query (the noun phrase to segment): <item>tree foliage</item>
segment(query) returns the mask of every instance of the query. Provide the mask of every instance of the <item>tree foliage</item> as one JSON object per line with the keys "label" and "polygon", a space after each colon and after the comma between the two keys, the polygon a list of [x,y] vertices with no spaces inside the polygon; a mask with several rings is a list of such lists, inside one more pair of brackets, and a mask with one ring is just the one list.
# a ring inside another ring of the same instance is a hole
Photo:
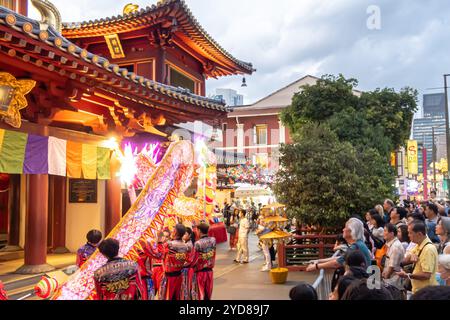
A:
{"label": "tree foliage", "polygon": [[282,120],[289,129],[295,143],[281,147],[280,169],[274,186],[274,191],[280,201],[286,204],[290,213],[305,223],[332,226],[341,225],[351,214],[360,214],[394,193],[394,173],[389,164],[389,155],[408,138],[414,113],[417,107],[417,92],[409,88],[402,89],[398,94],[392,88],[362,93],[353,91],[358,83],[355,79],[345,79],[341,74],[339,77],[325,76],[314,85],[306,86],[292,98],[292,103],[282,114]]}

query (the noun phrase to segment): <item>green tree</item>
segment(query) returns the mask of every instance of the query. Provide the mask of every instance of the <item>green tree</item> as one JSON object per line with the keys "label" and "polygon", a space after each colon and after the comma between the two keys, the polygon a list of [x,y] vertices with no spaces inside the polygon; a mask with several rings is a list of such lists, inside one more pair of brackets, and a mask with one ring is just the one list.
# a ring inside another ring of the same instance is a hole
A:
{"label": "green tree", "polygon": [[[382,176],[386,177],[385,171],[390,169],[377,156],[376,150],[368,149],[361,154],[348,142],[341,142],[333,131],[326,125],[305,124],[298,132],[293,144],[282,146],[280,164],[282,169],[278,172],[273,189],[279,200],[287,205],[289,215],[299,218],[304,223],[330,227],[340,226],[353,214],[357,214],[370,208],[371,204],[380,202],[385,197],[392,194],[392,189],[385,187],[393,181],[383,181]],[[369,181],[361,179],[362,172]]]}
{"label": "green tree", "polygon": [[359,92],[354,89],[358,83],[356,79],[345,79],[341,74],[337,77],[328,75],[319,80],[317,84],[305,86],[293,97],[291,105],[282,112],[281,119],[290,130],[295,143],[281,147],[281,167],[273,189],[279,200],[286,203],[291,214],[300,218],[303,222],[331,226],[339,225],[352,214],[361,214],[387,197],[393,197],[395,175],[389,164],[390,153],[402,145],[408,139],[414,113],[417,109],[417,91],[410,88],[406,88],[397,93],[392,89],[380,89],[370,92]]}

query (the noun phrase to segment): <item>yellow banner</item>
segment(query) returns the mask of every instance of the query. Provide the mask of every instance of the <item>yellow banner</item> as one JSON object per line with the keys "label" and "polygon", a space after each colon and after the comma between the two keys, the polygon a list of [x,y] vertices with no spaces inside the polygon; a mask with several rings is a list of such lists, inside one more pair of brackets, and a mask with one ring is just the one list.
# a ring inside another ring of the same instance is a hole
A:
{"label": "yellow banner", "polygon": [[417,175],[418,173],[418,145],[417,141],[413,140],[409,140],[407,146],[407,155],[408,173],[413,175]]}
{"label": "yellow banner", "polygon": [[397,154],[395,152],[391,152],[391,158],[390,162],[392,167],[396,167]]}

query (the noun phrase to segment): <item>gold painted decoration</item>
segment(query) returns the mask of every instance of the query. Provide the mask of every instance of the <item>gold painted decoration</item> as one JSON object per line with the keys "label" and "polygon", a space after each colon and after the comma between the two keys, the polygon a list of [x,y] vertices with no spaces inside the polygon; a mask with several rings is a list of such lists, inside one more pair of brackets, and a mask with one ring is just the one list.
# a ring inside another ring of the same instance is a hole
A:
{"label": "gold painted decoration", "polygon": [[125,54],[122,47],[119,36],[116,34],[109,34],[111,35],[106,35],[104,36],[109,50],[112,58],[114,59],[125,58]]}
{"label": "gold painted decoration", "polygon": [[124,15],[129,15],[138,12],[139,6],[140,5],[129,3],[124,7],[123,12]]}
{"label": "gold painted decoration", "polygon": [[36,82],[33,80],[17,80],[15,77],[8,73],[0,72],[0,117],[8,124],[15,128],[20,128],[22,122],[20,112],[20,110],[27,107],[28,103],[25,97],[35,86]]}

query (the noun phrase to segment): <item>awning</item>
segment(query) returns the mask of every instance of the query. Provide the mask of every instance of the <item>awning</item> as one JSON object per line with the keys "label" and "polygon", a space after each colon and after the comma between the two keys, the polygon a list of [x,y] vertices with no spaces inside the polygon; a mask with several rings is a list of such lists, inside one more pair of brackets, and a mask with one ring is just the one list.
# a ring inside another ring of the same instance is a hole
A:
{"label": "awning", "polygon": [[235,197],[238,198],[252,197],[263,196],[271,196],[272,194],[271,190],[268,188],[253,186],[246,187],[244,186],[240,186],[235,192]]}

